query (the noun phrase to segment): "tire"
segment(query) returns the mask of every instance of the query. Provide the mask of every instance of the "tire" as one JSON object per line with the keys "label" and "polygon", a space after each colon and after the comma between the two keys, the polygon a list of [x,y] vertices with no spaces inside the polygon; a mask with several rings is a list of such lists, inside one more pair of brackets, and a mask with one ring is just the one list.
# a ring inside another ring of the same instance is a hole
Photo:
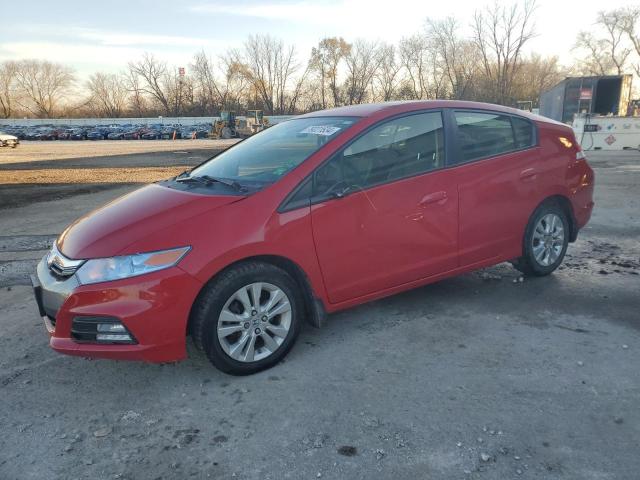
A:
{"label": "tire", "polygon": [[[260,262],[247,262],[225,271],[208,283],[197,300],[192,314],[190,330],[196,347],[204,351],[212,364],[221,371],[234,375],[249,375],[271,367],[278,363],[291,349],[300,331],[304,309],[302,296],[298,285],[288,273],[273,265]],[[254,288],[259,290],[257,308],[254,299]],[[277,314],[269,313],[278,311],[286,312]],[[277,290],[285,297],[280,297]]]}
{"label": "tire", "polygon": [[523,256],[512,262],[513,266],[522,273],[529,276],[546,276],[555,271],[562,262],[568,246],[570,233],[570,226],[565,210],[556,203],[549,202],[541,205],[535,210],[527,225],[523,241]]}
{"label": "tire", "polygon": [[224,127],[221,132],[221,135],[220,135],[222,139],[228,139],[232,138],[233,134],[231,128],[227,127]]}

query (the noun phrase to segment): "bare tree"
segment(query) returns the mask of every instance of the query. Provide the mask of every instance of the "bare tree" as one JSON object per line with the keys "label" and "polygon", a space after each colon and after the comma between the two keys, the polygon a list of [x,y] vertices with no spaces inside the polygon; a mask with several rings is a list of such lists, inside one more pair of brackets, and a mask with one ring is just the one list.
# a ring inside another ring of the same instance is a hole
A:
{"label": "bare tree", "polygon": [[286,47],[283,42],[268,35],[249,36],[245,44],[244,53],[245,73],[269,113],[284,113],[286,101],[286,91],[292,76],[298,68],[295,58],[295,50],[293,46]]}
{"label": "bare tree", "polygon": [[625,45],[625,34],[623,27],[623,10],[615,10],[610,12],[599,11],[595,25],[598,29],[596,33],[583,31],[579,32],[574,49],[585,51],[585,56],[582,62],[584,72],[589,74],[602,75],[615,74],[619,75],[624,73],[626,63],[632,50]]}
{"label": "bare tree", "polygon": [[60,64],[39,60],[23,60],[16,63],[15,79],[17,88],[20,96],[19,101],[20,105],[35,116],[50,118],[56,115],[74,83],[75,79],[73,72],[69,67]]}
{"label": "bare tree", "polygon": [[380,63],[374,78],[375,88],[377,92],[377,98],[383,101],[389,101],[395,98],[399,84],[399,78],[401,66],[396,57],[396,51],[394,45],[381,45],[379,49]]}
{"label": "bare tree", "polygon": [[10,118],[14,112],[14,106],[16,93],[16,85],[17,63],[14,61],[4,61],[0,66],[0,116],[3,118]]}
{"label": "bare tree", "polygon": [[378,50],[378,44],[375,42],[368,42],[364,40],[356,40],[345,59],[347,70],[347,78],[345,82],[346,103],[350,105],[363,103],[366,99],[367,92],[377,72],[382,60]]}
{"label": "bare tree", "polygon": [[334,106],[338,106],[342,103],[341,94],[338,81],[339,69],[341,63],[351,51],[351,45],[345,41],[342,37],[325,38],[319,42],[318,46],[312,49],[310,61],[312,69],[318,74],[320,83],[320,89],[322,108],[327,108],[329,105],[327,86]]}
{"label": "bare tree", "polygon": [[399,47],[401,63],[403,67],[406,78],[403,98],[420,99],[426,98],[428,90],[428,45],[426,39],[421,35],[414,35],[410,37],[402,39]]}
{"label": "bare tree", "polygon": [[298,112],[298,106],[301,100],[308,82],[307,82],[309,75],[312,70],[311,63],[309,62],[306,68],[300,77],[296,80],[295,85],[288,98],[288,102],[287,113],[293,114]]}
{"label": "bare tree", "polygon": [[457,20],[453,17],[448,17],[442,20],[427,19],[426,30],[426,35],[429,42],[429,48],[434,52],[436,63],[445,77],[447,85],[444,89],[447,96],[454,99],[464,99],[470,97],[473,82],[477,75],[478,71],[477,67],[481,62],[479,51],[472,41],[463,39],[458,36],[459,26]]}
{"label": "bare tree", "polygon": [[558,57],[543,57],[537,54],[533,54],[527,58],[523,58],[522,63],[514,79],[512,91],[512,94],[516,100],[531,100],[536,105],[542,92],[547,90],[559,82],[567,76],[568,72],[558,64]]}
{"label": "bare tree", "polygon": [[484,10],[475,12],[472,26],[475,43],[480,52],[486,81],[484,87],[490,92],[489,99],[500,104],[510,103],[512,83],[519,67],[523,48],[529,40],[534,37],[533,13],[535,9],[535,0],[526,0],[520,5],[515,3],[510,6],[502,6],[496,2],[492,7],[488,7]]}
{"label": "bare tree", "polygon": [[580,62],[579,72],[589,75],[606,75],[611,73],[613,66],[610,58],[606,50],[604,40],[598,39],[590,32],[580,31],[577,37],[574,49],[581,50],[586,53]]}
{"label": "bare tree", "polygon": [[124,73],[123,80],[128,92],[129,102],[129,109],[134,116],[141,117],[148,115],[148,102],[142,89],[140,77],[136,73],[129,69]]}
{"label": "bare tree", "polygon": [[633,65],[636,75],[640,77],[640,7],[635,6],[633,7],[628,7],[617,10],[617,16],[619,20],[618,28],[622,31],[630,43],[634,50],[636,55],[636,61]]}
{"label": "bare tree", "polygon": [[[164,88],[163,82],[168,74],[168,68],[166,63],[156,59],[153,54],[145,53],[142,59],[136,62],[129,62],[129,77],[138,85],[139,91],[150,96],[156,102],[160,105],[165,114],[170,115],[172,110],[167,94]],[[139,77],[142,81],[134,80],[132,77]]]}
{"label": "bare tree", "polygon": [[121,117],[127,108],[129,92],[127,87],[123,78],[116,74],[109,74],[98,72],[89,77],[86,86],[89,93],[88,105],[97,115],[107,117]]}
{"label": "bare tree", "polygon": [[220,109],[225,102],[225,92],[216,77],[216,69],[211,58],[206,55],[204,51],[200,51],[194,56],[194,60],[191,66],[198,98],[203,111],[211,114]]}
{"label": "bare tree", "polygon": [[189,108],[189,99],[193,97],[193,86],[190,77],[180,73],[179,68],[168,68],[161,80],[161,86],[165,94],[169,107],[168,114],[175,116],[182,115],[185,110]]}

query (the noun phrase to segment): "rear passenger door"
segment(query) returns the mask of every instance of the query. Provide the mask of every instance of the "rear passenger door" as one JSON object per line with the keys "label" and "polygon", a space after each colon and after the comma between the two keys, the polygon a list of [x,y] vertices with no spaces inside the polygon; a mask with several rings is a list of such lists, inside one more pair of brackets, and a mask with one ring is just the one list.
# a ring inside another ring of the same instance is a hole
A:
{"label": "rear passenger door", "polygon": [[461,266],[470,265],[491,259],[502,260],[521,256],[523,233],[530,214],[536,206],[539,198],[538,178],[540,157],[534,124],[526,118],[497,112],[464,110],[449,111],[456,139],[456,150],[450,158],[450,165],[456,165],[459,200],[459,257]]}

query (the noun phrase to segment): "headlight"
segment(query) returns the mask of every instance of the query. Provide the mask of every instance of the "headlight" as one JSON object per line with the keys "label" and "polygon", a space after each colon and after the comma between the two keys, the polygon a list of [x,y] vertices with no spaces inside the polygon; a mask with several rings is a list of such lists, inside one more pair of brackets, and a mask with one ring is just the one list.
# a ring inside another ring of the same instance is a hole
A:
{"label": "headlight", "polygon": [[183,247],[179,248],[132,255],[98,259],[92,259],[85,262],[79,269],[76,274],[80,284],[89,284],[110,281],[132,277],[168,268],[177,264],[186,254],[190,249],[190,247]]}

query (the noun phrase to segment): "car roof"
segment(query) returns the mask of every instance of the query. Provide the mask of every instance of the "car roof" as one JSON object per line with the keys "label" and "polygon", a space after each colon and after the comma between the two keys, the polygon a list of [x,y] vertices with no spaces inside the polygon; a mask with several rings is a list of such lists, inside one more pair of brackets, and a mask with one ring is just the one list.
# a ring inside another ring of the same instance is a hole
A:
{"label": "car roof", "polygon": [[440,108],[459,108],[485,110],[496,111],[521,116],[537,122],[543,122],[564,125],[560,122],[525,111],[509,107],[488,103],[467,101],[451,100],[421,100],[419,101],[412,100],[408,101],[396,101],[345,106],[312,112],[302,115],[296,118],[307,118],[327,116],[343,116],[366,117],[376,116],[381,113],[384,117],[418,110]]}

